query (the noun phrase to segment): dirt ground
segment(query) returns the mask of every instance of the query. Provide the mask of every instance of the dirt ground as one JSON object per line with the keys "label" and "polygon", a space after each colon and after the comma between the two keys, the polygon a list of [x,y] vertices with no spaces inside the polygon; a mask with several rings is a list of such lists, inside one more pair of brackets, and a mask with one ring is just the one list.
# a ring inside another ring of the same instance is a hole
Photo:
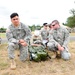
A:
{"label": "dirt ground", "polygon": [[75,43],[75,42],[70,42],[69,44],[69,48],[71,55],[71,59],[67,61],[65,61],[62,59],[56,59],[58,58],[53,59],[49,59],[45,61],[37,62],[30,61],[28,60],[24,62],[22,62],[20,61],[18,56],[17,55],[19,51],[16,50],[15,53],[16,58],[15,59],[17,64],[17,68],[15,70],[11,70],[10,67],[10,62],[8,58],[7,48],[7,44],[0,45],[0,75],[75,75],[75,45],[74,47]]}

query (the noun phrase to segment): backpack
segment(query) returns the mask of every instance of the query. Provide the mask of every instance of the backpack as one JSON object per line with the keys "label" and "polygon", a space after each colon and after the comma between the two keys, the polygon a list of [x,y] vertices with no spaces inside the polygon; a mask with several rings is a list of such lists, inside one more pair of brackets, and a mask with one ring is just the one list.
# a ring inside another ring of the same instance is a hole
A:
{"label": "backpack", "polygon": [[43,46],[33,47],[35,46],[31,46],[30,45],[29,50],[30,55],[29,56],[31,62],[32,60],[37,62],[41,61],[45,61],[47,59],[48,55],[48,54],[44,47]]}

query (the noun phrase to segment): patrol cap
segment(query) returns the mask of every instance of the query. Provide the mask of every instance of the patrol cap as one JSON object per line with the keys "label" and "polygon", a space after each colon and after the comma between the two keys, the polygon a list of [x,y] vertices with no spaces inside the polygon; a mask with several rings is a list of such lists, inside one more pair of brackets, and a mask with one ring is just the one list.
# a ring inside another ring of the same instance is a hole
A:
{"label": "patrol cap", "polygon": [[47,23],[43,23],[43,26],[47,26],[49,24]]}

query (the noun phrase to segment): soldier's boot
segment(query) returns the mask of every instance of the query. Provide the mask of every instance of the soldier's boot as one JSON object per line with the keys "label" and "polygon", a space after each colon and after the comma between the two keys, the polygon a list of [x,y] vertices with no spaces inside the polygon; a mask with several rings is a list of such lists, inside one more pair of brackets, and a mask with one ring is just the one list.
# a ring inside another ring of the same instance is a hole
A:
{"label": "soldier's boot", "polygon": [[13,70],[17,69],[16,68],[16,63],[14,59],[9,60],[11,61],[10,69]]}
{"label": "soldier's boot", "polygon": [[56,54],[56,58],[61,58],[61,56],[60,51],[57,51]]}

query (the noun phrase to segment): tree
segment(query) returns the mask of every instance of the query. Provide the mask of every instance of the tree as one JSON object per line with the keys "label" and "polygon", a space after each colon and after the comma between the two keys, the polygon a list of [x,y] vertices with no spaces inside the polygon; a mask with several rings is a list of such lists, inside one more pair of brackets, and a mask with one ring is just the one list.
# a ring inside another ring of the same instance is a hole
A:
{"label": "tree", "polygon": [[40,30],[42,26],[38,25],[36,26],[36,30]]}
{"label": "tree", "polygon": [[[75,9],[73,7],[70,11],[70,14],[72,14],[72,16],[68,17],[66,23],[64,25],[68,26],[72,28],[75,27]],[[74,2],[75,4],[75,1]]]}
{"label": "tree", "polygon": [[39,30],[43,27],[39,25],[33,25],[28,27],[32,30],[31,31]]}
{"label": "tree", "polygon": [[71,9],[70,11],[70,15],[71,13],[74,17],[75,15],[75,9]]}
{"label": "tree", "polygon": [[6,32],[6,28],[0,28],[0,32],[2,33]]}
{"label": "tree", "polygon": [[68,26],[72,28],[75,27],[75,16],[71,17],[73,16],[69,17],[68,16],[66,26]]}
{"label": "tree", "polygon": [[72,16],[68,17],[66,22],[65,25],[71,27],[71,28],[75,27],[75,9],[71,9],[70,12],[71,15],[72,13]]}

